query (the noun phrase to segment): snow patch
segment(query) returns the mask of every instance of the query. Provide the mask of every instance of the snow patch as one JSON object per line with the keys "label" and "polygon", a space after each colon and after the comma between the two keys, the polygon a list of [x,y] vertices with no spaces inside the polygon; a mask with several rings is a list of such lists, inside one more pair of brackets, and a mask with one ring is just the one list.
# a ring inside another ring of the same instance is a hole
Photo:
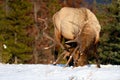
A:
{"label": "snow patch", "polygon": [[96,68],[96,65],[89,65],[82,67],[73,67],[75,68],[71,67],[63,67],[63,65],[58,65],[56,66],[52,65],[48,64],[50,65],[36,64],[37,65],[33,64],[22,64],[18,65],[12,64],[0,64],[0,80],[120,80],[120,65],[101,65],[101,68]]}

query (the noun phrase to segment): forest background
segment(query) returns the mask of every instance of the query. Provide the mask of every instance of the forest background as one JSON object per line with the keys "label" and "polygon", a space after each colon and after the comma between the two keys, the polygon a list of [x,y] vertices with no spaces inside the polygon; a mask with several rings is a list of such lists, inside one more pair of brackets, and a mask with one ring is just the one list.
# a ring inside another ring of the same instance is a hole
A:
{"label": "forest background", "polygon": [[[100,22],[102,28],[100,36],[100,43],[98,49],[98,53],[100,57],[100,60],[101,64],[115,64],[120,65],[120,0],[0,0],[0,63],[17,63],[15,64],[22,63],[33,64],[44,63],[42,64],[51,63],[53,60],[53,50],[55,49],[44,50],[44,47],[48,46],[52,44],[52,41],[43,36],[43,30],[45,26],[44,22],[38,19],[45,19],[48,24],[49,25],[46,31],[50,36],[54,37],[53,34],[53,28],[52,18],[53,14],[59,10],[63,7],[66,6],[79,8],[80,7],[85,7],[90,9],[97,17]],[[95,61],[90,61],[91,64]],[[66,61],[62,61],[63,64]]]}

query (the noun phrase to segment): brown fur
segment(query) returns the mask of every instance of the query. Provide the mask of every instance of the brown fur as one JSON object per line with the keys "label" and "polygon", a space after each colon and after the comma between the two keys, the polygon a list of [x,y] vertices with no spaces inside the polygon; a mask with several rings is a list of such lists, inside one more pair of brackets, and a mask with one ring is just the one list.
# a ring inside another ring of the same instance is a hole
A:
{"label": "brown fur", "polygon": [[[78,41],[80,44],[80,49],[79,49],[81,53],[79,54],[80,58],[79,56],[78,59],[76,60],[78,60],[76,64],[76,66],[82,66],[88,64],[88,60],[90,56],[91,58],[91,54],[94,58],[95,57],[97,63],[97,67],[100,67],[98,60],[98,55],[96,53],[97,50],[96,49],[98,42],[96,42],[96,37],[95,30],[94,29],[89,26],[91,25],[86,24],[81,33],[79,36],[79,40]],[[91,53],[89,53],[93,50],[95,52]]]}
{"label": "brown fur", "polygon": [[[84,56],[82,60],[82,57],[78,58],[79,60],[79,62],[81,62],[87,59],[87,57],[86,56],[88,51],[91,46],[91,44],[94,48],[98,42],[99,38],[99,34],[101,29],[101,27],[96,17],[89,9],[85,8],[75,8],[65,7],[63,8],[59,11],[54,14],[53,17],[54,28],[55,30],[54,29],[55,39],[56,41],[61,43],[61,36],[66,39],[71,40],[75,39],[78,33],[80,32],[79,38],[78,39],[77,44],[80,45],[80,50],[79,48],[80,52],[86,53],[82,56]],[[57,57],[58,53],[59,45],[56,45],[55,50],[55,60]],[[84,22],[88,21],[87,22],[87,23]],[[95,49],[94,51],[96,51]],[[86,61],[85,62],[86,64]]]}

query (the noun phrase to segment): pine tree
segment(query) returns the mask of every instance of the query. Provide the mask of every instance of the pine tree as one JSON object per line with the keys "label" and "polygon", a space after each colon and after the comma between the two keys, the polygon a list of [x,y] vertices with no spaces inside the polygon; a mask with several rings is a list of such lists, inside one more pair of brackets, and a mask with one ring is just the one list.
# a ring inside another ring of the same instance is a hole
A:
{"label": "pine tree", "polygon": [[99,50],[101,59],[101,63],[108,64],[120,64],[120,1],[118,0],[112,0],[112,3],[105,6],[106,10],[106,13],[105,11],[101,18],[105,18],[106,20],[102,22],[106,22],[106,23],[103,27],[102,25],[102,30],[101,35],[102,33],[101,40],[100,48]]}
{"label": "pine tree", "polygon": [[2,44],[4,44],[8,47],[5,49],[3,47],[2,56],[2,61],[5,62],[14,63],[12,62],[16,63],[18,62],[22,63],[28,60],[32,57],[30,53],[32,52],[32,45],[30,43],[34,40],[31,37],[27,36],[26,29],[26,27],[30,26],[33,22],[31,16],[30,18],[29,14],[32,8],[31,4],[26,0],[8,0],[7,5],[8,7],[6,11],[8,11],[4,14],[5,13],[0,13],[5,16],[0,16],[1,21],[0,22],[0,35],[1,33],[0,37],[3,41],[2,40]]}

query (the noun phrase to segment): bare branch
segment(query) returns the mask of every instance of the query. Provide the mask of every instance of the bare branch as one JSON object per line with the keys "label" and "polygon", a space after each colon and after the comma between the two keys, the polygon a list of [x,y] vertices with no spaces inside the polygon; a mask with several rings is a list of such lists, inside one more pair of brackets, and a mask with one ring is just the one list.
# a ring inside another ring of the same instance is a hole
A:
{"label": "bare branch", "polygon": [[48,47],[43,48],[45,49],[49,49],[55,46],[55,44],[53,44]]}
{"label": "bare branch", "polygon": [[47,17],[46,19],[38,18],[38,20],[44,22],[45,26],[45,28],[43,30],[43,34],[44,36],[52,41],[53,41],[54,45],[51,46],[44,49],[48,49],[51,48],[56,44],[60,45],[60,46],[64,51],[65,47],[59,42],[58,42],[53,38],[46,33],[45,34],[45,30],[48,28]]}
{"label": "bare branch", "polygon": [[57,63],[63,55],[65,55],[67,51],[65,50],[64,50],[57,59],[53,64],[57,64]]}
{"label": "bare branch", "polygon": [[77,46],[74,50],[70,57],[69,58],[65,66],[66,67],[67,67],[71,60],[77,50],[78,50],[79,46]]}

